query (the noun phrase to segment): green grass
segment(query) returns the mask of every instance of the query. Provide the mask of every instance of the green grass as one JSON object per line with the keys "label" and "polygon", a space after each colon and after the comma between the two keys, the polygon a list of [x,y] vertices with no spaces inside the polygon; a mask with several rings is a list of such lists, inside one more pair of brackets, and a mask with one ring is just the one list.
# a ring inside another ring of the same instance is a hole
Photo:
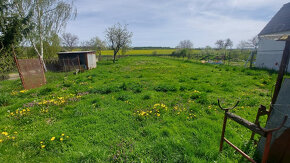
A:
{"label": "green grass", "polygon": [[[0,81],[0,134],[0,139],[4,141],[0,143],[0,162],[118,162],[215,162],[237,162],[246,161],[225,143],[223,152],[219,154],[219,144],[223,117],[223,113],[217,106],[217,98],[223,99],[222,106],[231,107],[237,100],[241,101],[239,106],[233,112],[253,122],[257,111],[260,104],[269,105],[270,99],[270,91],[274,83],[276,74],[272,74],[267,71],[246,69],[220,65],[211,65],[160,57],[126,57],[119,60],[114,64],[108,61],[99,62],[97,68],[77,75],[58,73],[47,73],[48,84],[43,87],[22,92],[21,81]],[[251,133],[241,126],[229,120],[226,132],[227,138],[250,155],[254,155],[254,147],[248,148],[247,144]],[[24,115],[19,113],[21,109],[31,110]],[[163,108],[154,104],[162,104]],[[42,150],[41,145],[46,145]],[[16,109],[20,109],[16,115]],[[51,141],[52,136],[56,139]],[[13,111],[14,115],[9,117]]]}

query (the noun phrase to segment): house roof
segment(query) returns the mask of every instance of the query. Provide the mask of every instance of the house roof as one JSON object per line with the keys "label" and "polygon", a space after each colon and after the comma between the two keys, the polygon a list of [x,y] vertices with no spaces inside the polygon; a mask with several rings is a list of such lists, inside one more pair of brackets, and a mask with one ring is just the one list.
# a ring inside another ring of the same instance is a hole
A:
{"label": "house roof", "polygon": [[283,6],[275,15],[270,21],[263,29],[258,35],[260,36],[267,35],[272,35],[277,33],[280,34],[284,32],[290,31],[290,3],[287,3],[283,5]]}
{"label": "house roof", "polygon": [[67,52],[62,52],[56,53],[60,55],[61,54],[84,54],[91,53],[95,53],[95,51],[71,51]]}

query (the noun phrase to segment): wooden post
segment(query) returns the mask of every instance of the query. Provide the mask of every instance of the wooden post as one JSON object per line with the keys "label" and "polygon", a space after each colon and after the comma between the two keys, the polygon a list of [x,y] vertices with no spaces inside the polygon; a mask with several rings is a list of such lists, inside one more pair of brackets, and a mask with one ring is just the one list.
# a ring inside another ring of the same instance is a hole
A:
{"label": "wooden post", "polygon": [[81,68],[79,56],[78,55],[78,60],[79,70],[81,73]]}
{"label": "wooden post", "polygon": [[[286,69],[287,66],[289,62],[289,52],[290,44],[290,40],[289,35],[286,40],[285,46],[282,57],[280,66],[277,79],[276,81],[275,88],[271,103],[272,104],[276,104],[275,103],[276,101],[281,87],[284,75],[287,70]],[[271,104],[270,109],[270,114],[272,110],[273,109]]]}

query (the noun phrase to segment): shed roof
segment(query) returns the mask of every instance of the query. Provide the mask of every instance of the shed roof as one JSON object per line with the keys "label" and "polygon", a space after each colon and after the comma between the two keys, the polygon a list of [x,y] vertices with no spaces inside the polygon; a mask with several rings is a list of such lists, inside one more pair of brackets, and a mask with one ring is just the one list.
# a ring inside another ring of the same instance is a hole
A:
{"label": "shed roof", "polygon": [[258,35],[260,36],[267,35],[272,35],[277,33],[281,33],[280,34],[287,31],[290,31],[290,3],[287,3],[283,5],[283,6],[275,15],[270,21],[263,29]]}
{"label": "shed roof", "polygon": [[59,52],[56,54],[84,54],[91,53],[95,53],[95,51],[71,51],[69,52]]}

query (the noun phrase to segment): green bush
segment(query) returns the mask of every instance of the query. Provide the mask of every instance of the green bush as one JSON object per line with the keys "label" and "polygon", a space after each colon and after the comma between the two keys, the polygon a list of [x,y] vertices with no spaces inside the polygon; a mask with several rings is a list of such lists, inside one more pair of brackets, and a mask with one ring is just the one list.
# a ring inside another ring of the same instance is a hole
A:
{"label": "green bush", "polygon": [[122,101],[126,101],[130,99],[130,96],[126,94],[122,94],[118,96],[117,99],[118,100]]}
{"label": "green bush", "polygon": [[173,92],[177,91],[177,89],[178,91],[177,86],[168,84],[161,84],[159,85],[154,88],[156,90],[154,91],[161,92],[171,92],[169,91]]}
{"label": "green bush", "polygon": [[9,78],[8,74],[0,74],[0,81],[5,80],[7,80]]}
{"label": "green bush", "polygon": [[142,99],[144,100],[148,100],[152,97],[148,94],[147,94],[145,95],[144,95]]}
{"label": "green bush", "polygon": [[0,96],[0,106],[6,106],[10,104],[10,95],[6,93],[1,93]]}

